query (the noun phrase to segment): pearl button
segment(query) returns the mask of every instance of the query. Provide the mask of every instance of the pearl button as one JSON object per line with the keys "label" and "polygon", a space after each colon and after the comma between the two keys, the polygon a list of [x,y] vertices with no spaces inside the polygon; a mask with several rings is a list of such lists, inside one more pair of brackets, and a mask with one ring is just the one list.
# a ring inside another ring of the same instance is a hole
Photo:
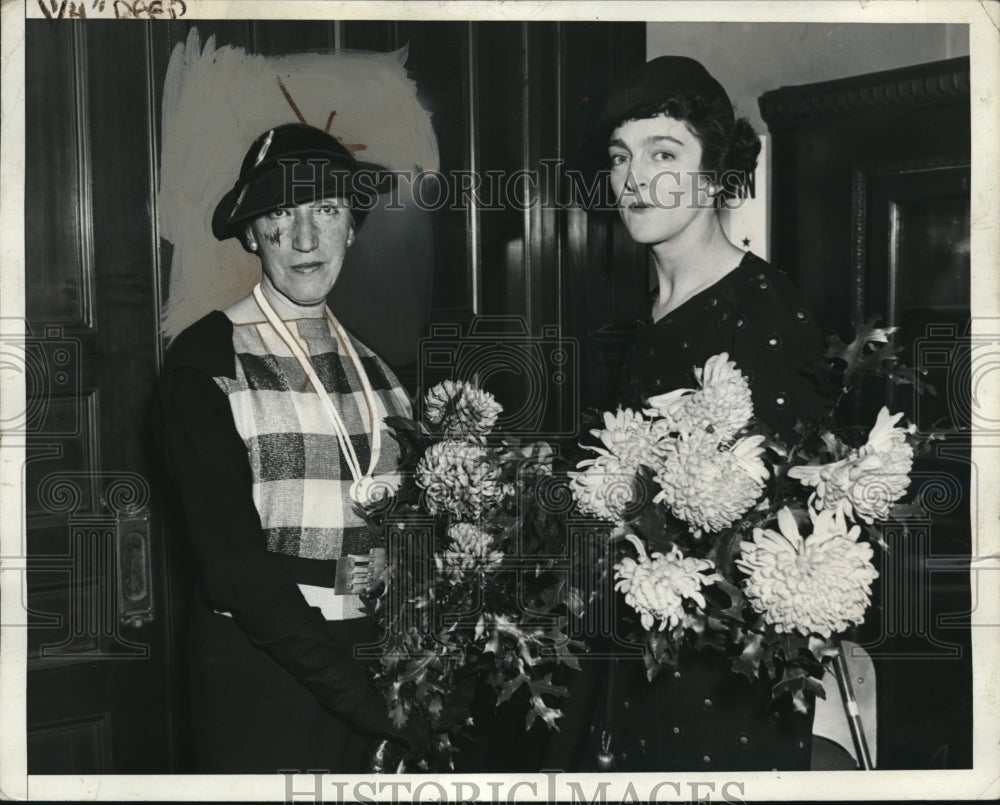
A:
{"label": "pearl button", "polygon": [[738,739],[739,744],[744,747],[749,745],[749,740],[748,736],[744,735],[740,735]]}
{"label": "pearl button", "polygon": [[762,290],[768,289],[769,285],[770,284],[766,281],[762,281],[758,283],[758,288]]}
{"label": "pearl button", "polygon": [[623,705],[626,710],[630,708],[630,700],[626,699],[623,701]]}
{"label": "pearl button", "polygon": [[712,707],[713,703],[711,699],[710,698],[706,698],[703,703],[706,708],[708,708]]}
{"label": "pearl button", "polygon": [[690,348],[690,343],[686,340],[685,340],[681,342],[680,347],[681,349],[686,350]]}
{"label": "pearl button", "polygon": [[736,321],[736,325],[739,329],[745,326],[745,320],[741,315]]}
{"label": "pearl button", "polygon": [[808,317],[806,312],[802,309],[798,309],[795,313],[796,318],[801,322],[806,321]]}
{"label": "pearl button", "polygon": [[784,408],[787,404],[787,398],[781,395],[775,396],[775,406],[779,408]]}
{"label": "pearl button", "polygon": [[675,679],[680,679],[682,675],[680,671],[676,670],[672,673]]}
{"label": "pearl button", "polygon": [[782,339],[780,335],[776,333],[772,333],[767,337],[766,342],[767,347],[772,350],[780,348],[782,344]]}
{"label": "pearl button", "polygon": [[800,751],[801,750],[805,748],[805,741],[800,739],[797,743],[797,747]]}
{"label": "pearl button", "polygon": [[710,764],[711,762],[711,756],[707,754],[703,756],[702,761],[705,764]]}
{"label": "pearl button", "polygon": [[718,300],[717,298],[713,296],[708,299],[708,306],[711,307],[716,307],[718,304]]}
{"label": "pearl button", "polygon": [[681,731],[679,726],[673,726],[672,731],[675,735],[679,735]]}

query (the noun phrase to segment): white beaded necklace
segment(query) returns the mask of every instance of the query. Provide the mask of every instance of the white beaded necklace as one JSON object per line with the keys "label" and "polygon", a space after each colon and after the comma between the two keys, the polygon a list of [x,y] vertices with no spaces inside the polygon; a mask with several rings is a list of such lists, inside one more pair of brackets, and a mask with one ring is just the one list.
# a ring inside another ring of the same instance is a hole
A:
{"label": "white beaded necklace", "polygon": [[330,396],[320,380],[308,355],[302,348],[297,339],[266,298],[259,283],[253,289],[254,298],[268,322],[295,357],[314,388],[323,406],[330,417],[341,448],[354,480],[350,488],[351,499],[358,503],[366,503],[373,486],[372,476],[377,465],[381,449],[381,430],[378,414],[377,401],[369,379],[358,355],[345,332],[328,307],[325,308],[326,315],[341,345],[353,364],[361,382],[363,394],[369,414],[370,430],[372,435],[370,467],[364,474],[345,425]]}

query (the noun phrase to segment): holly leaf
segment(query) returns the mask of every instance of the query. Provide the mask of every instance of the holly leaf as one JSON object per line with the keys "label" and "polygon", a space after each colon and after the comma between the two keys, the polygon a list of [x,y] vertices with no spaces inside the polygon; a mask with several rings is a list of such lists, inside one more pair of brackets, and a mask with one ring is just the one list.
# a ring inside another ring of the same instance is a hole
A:
{"label": "holly leaf", "polygon": [[699,651],[706,648],[722,652],[727,651],[729,643],[728,634],[728,628],[720,621],[716,621],[712,623],[713,619],[709,617],[709,622],[713,627],[698,634],[695,640],[694,645],[695,649]]}
{"label": "holly leaf", "polygon": [[757,634],[750,634],[747,638],[742,652],[733,662],[733,671],[744,675],[750,682],[754,681],[759,675],[759,671],[765,650],[763,635]]}
{"label": "holly leaf", "polygon": [[[874,326],[878,318],[871,318],[867,322],[854,322],[854,339],[846,345],[836,334],[826,336],[827,347],[825,358],[841,360],[845,363],[843,386],[848,387],[853,385],[854,378],[866,368],[870,369],[872,364],[870,359],[874,353],[880,353],[884,346],[889,349],[890,336],[896,331],[896,327],[880,328]],[[884,357],[880,354],[873,365],[880,366]]]}
{"label": "holly leaf", "polygon": [[386,416],[383,421],[389,427],[398,432],[406,432],[419,433],[419,426],[417,422],[411,418],[399,416]]}
{"label": "holly leaf", "polygon": [[552,729],[559,730],[555,722],[563,715],[561,710],[550,707],[539,697],[532,697],[531,702],[531,707],[528,711],[526,717],[526,729],[530,729],[536,719],[540,717]]}
{"label": "holly leaf", "polygon": [[872,344],[888,344],[891,336],[898,328],[894,327],[884,328],[878,328],[874,326],[877,316],[865,322],[855,322],[853,326],[855,337],[849,344],[844,344],[837,334],[833,334],[826,337],[827,348],[825,357],[843,360],[850,367],[854,366],[861,358],[867,345]]}
{"label": "holly leaf", "polygon": [[836,657],[840,650],[839,640],[822,638],[817,636],[812,636],[809,638],[808,649],[819,663],[828,658]]}
{"label": "holly leaf", "polygon": [[873,524],[862,524],[862,527],[871,542],[880,546],[885,553],[889,554],[889,547],[884,538],[881,529],[877,526]]}
{"label": "holly leaf", "polygon": [[826,691],[824,686],[821,681],[810,675],[807,677],[806,682],[805,691],[811,693],[820,698],[825,699],[826,697]]}
{"label": "holly leaf", "polygon": [[729,598],[729,606],[718,611],[720,616],[742,621],[744,611],[747,605],[747,601],[742,591],[735,585],[723,579],[718,579],[712,586],[722,591]]}
{"label": "holly leaf", "polygon": [[565,603],[570,613],[574,616],[578,618],[582,617],[585,611],[586,605],[582,592],[579,588],[570,586],[568,590]]}
{"label": "holly leaf", "polygon": [[517,676],[506,681],[502,686],[497,698],[497,705],[498,705],[510,700],[514,694],[529,678],[521,671]]}
{"label": "holly leaf", "polygon": [[527,683],[531,691],[533,696],[553,695],[552,696],[564,697],[568,696],[568,690],[565,686],[561,686],[552,684],[552,672],[550,672],[539,679],[527,678]]}
{"label": "holly leaf", "polygon": [[809,678],[807,672],[803,668],[791,665],[786,665],[781,679],[773,685],[771,693],[771,700],[776,701],[787,693],[792,693],[804,691],[806,687],[806,680]]}

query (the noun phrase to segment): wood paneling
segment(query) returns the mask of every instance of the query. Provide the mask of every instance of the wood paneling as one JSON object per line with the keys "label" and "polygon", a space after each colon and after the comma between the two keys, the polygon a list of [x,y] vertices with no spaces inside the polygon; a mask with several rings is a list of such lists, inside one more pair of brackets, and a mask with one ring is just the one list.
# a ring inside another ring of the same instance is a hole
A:
{"label": "wood paneling", "polygon": [[45,410],[29,438],[26,478],[29,559],[28,600],[30,610],[28,687],[29,771],[160,772],[174,770],[173,708],[177,705],[170,663],[173,657],[167,553],[160,516],[155,521],[154,585],[162,605],[153,624],[136,630],[118,622],[115,553],[115,504],[111,478],[134,477],[146,488],[159,471],[148,418],[161,355],[158,330],[160,283],[154,202],[156,169],[151,90],[154,83],[150,67],[150,27],[141,23],[28,21],[26,49],[31,59],[26,76],[27,108],[26,179],[26,292],[30,325],[44,357],[34,397]]}
{"label": "wood paneling", "polygon": [[25,238],[26,261],[35,273],[33,280],[49,291],[44,294],[26,294],[26,310],[30,320],[64,324],[74,330],[88,329],[92,324],[92,314],[94,257],[89,145],[86,116],[88,111],[88,86],[86,81],[87,43],[79,26],[45,22],[52,46],[42,49],[26,48],[26,68],[29,73],[50,72],[57,80],[33,83],[27,88],[25,156],[28,163],[37,166],[25,197],[25,214],[32,236]]}
{"label": "wood paneling", "polygon": [[27,739],[29,755],[42,759],[31,772],[39,774],[93,774],[112,773],[114,769],[111,747],[111,731],[110,718],[106,713],[91,718],[36,728],[28,731]]}
{"label": "wood paneling", "polygon": [[970,515],[976,479],[969,452],[972,431],[970,356],[969,167],[970,161],[969,60],[964,58],[768,92],[759,103],[772,135],[773,177],[772,254],[776,263],[792,271],[824,330],[850,338],[849,322],[873,317],[899,328],[894,340],[905,365],[932,370],[926,379],[937,386],[937,397],[915,395],[913,388],[872,381],[854,396],[844,415],[869,428],[880,405],[904,412],[924,430],[947,430],[947,438],[914,462],[910,492],[927,516],[890,522],[883,529],[891,550],[875,557],[881,574],[873,587],[873,608],[858,640],[872,656],[878,679],[878,762],[880,768],[968,768],[971,764],[971,647],[967,620],[971,601],[969,557],[975,553]]}

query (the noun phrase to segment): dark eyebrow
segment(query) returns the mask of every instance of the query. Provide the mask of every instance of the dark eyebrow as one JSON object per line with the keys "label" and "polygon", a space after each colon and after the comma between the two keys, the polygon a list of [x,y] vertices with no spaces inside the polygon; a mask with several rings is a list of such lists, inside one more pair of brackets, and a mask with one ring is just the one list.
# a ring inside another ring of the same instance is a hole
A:
{"label": "dark eyebrow", "polygon": [[[682,147],[685,145],[684,141],[669,135],[652,135],[643,139],[642,144],[645,145],[658,144],[664,141],[668,141]],[[608,142],[608,147],[614,146],[629,150],[625,143],[620,139],[616,138]]]}
{"label": "dark eyebrow", "polygon": [[683,141],[671,136],[665,135],[654,135],[646,138],[644,142],[647,143],[657,143],[664,140],[672,142],[680,146],[686,145]]}

